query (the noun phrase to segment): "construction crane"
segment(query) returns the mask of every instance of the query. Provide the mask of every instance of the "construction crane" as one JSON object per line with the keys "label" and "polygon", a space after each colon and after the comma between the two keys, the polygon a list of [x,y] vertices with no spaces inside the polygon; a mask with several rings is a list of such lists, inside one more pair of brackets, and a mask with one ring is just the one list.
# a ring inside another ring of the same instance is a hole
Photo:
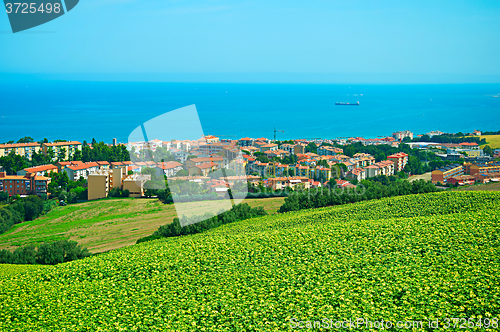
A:
{"label": "construction crane", "polygon": [[276,141],[276,133],[279,132],[284,133],[284,131],[282,130],[276,130],[276,128],[274,128],[274,141]]}

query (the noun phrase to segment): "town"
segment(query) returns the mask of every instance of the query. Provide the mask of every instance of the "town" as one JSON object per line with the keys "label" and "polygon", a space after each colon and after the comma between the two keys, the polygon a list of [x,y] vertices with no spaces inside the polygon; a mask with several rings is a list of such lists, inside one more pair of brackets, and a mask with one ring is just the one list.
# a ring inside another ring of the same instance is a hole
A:
{"label": "town", "polygon": [[[77,141],[35,142],[29,138],[24,142],[0,144],[0,190],[11,196],[52,195],[50,183],[58,174],[67,176],[68,181],[79,181],[85,189],[81,189],[79,198],[91,200],[106,198],[114,191],[125,192],[127,197],[143,197],[148,183],[154,174],[163,175],[171,181],[182,180],[202,184],[210,191],[222,195],[240,182],[263,187],[273,191],[300,187],[306,189],[333,185],[338,188],[353,188],[363,180],[380,176],[408,178],[420,165],[408,168],[413,153],[418,164],[422,164],[432,171],[430,180],[436,185],[468,185],[478,183],[496,182],[500,180],[500,150],[480,149],[478,137],[482,132],[476,131],[462,138],[476,138],[457,143],[439,143],[442,139],[430,139],[453,135],[437,131],[415,136],[411,131],[399,131],[391,136],[373,139],[355,138],[321,139],[308,140],[302,139],[282,141],[260,138],[222,139],[212,135],[207,135],[197,140],[178,140],[164,141],[157,139],[141,142],[118,143],[115,138],[112,144],[82,142]],[[118,150],[120,155],[103,160],[91,160],[88,151],[103,147]],[[395,152],[387,155],[383,153],[371,154],[353,149],[362,147]],[[36,160],[53,162],[19,169],[22,164],[37,163]],[[224,176],[215,179],[210,175],[219,170],[225,170]],[[430,155],[434,157],[434,161],[422,160]],[[146,172],[147,168],[155,172]]]}

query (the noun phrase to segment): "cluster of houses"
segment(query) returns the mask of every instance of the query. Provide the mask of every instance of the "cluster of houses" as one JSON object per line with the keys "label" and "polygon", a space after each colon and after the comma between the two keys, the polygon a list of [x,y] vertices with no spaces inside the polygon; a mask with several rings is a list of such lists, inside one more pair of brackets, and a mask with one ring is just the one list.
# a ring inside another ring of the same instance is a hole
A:
{"label": "cluster of houses", "polygon": [[[165,174],[169,179],[176,178],[205,184],[217,191],[227,190],[239,182],[261,184],[275,190],[288,187],[292,188],[298,184],[311,188],[323,186],[333,178],[337,180],[337,186],[344,187],[353,186],[349,181],[355,180],[360,181],[367,178],[383,175],[389,176],[402,171],[408,162],[408,154],[398,153],[388,156],[386,160],[377,162],[373,156],[363,153],[358,153],[351,157],[344,155],[342,148],[328,145],[318,147],[316,153],[306,152],[307,145],[311,142],[318,144],[327,143],[347,144],[361,141],[364,145],[385,144],[396,146],[406,137],[413,138],[413,133],[406,131],[392,133],[392,137],[387,137],[374,139],[353,138],[330,140],[295,140],[279,145],[266,138],[242,138],[238,140],[220,140],[217,136],[208,135],[196,140],[180,140],[164,141],[156,139],[146,142],[131,142],[126,145],[131,154],[132,161],[116,162],[98,161],[94,162],[68,161],[28,168],[20,171],[15,175],[10,175],[0,172],[0,189],[12,195],[23,195],[47,193],[50,172],[65,172],[70,180],[87,179],[89,188],[89,199],[104,198],[112,188],[127,189],[134,197],[143,196],[146,177],[140,175],[144,168],[154,168],[158,174]],[[437,183],[464,183],[472,181],[495,181],[496,175],[482,169],[496,164],[486,163],[477,166],[482,170],[471,174],[469,170],[474,168],[458,165],[452,165],[432,172],[432,182]],[[65,152],[68,160],[76,150],[81,150],[81,143],[76,141],[69,142],[1,144],[0,149],[0,156],[6,155],[12,151],[29,159],[33,153],[47,153],[49,148],[56,153]],[[438,148],[446,148],[449,155],[457,154],[478,157],[482,156],[482,151],[476,143],[445,144],[427,143]],[[159,162],[147,159],[140,153],[145,150],[155,152],[161,148],[176,160]],[[207,175],[221,169],[232,170],[231,174],[222,176],[217,180]],[[275,156],[281,159],[294,154],[294,163],[288,164],[277,162]],[[268,156],[268,162],[259,161],[261,155]],[[431,132],[426,135],[438,135],[442,132]],[[500,151],[495,150],[496,156],[500,156]],[[179,171],[183,171],[181,177]]]}

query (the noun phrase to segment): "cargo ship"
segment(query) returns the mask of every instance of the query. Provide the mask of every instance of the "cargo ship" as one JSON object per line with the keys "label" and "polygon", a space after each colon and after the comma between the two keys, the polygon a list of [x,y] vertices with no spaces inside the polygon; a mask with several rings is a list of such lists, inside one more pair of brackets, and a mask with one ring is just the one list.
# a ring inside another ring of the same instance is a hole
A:
{"label": "cargo ship", "polygon": [[343,105],[354,106],[358,106],[360,105],[359,101],[355,103],[341,102],[336,102],[335,105]]}

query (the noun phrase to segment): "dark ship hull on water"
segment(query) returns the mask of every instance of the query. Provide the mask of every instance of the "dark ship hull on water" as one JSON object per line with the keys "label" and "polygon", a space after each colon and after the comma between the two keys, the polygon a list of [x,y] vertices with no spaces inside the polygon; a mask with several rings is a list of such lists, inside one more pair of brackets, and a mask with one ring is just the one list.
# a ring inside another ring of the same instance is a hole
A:
{"label": "dark ship hull on water", "polygon": [[339,105],[354,106],[358,106],[360,105],[359,101],[355,103],[341,102],[336,102],[335,105]]}

